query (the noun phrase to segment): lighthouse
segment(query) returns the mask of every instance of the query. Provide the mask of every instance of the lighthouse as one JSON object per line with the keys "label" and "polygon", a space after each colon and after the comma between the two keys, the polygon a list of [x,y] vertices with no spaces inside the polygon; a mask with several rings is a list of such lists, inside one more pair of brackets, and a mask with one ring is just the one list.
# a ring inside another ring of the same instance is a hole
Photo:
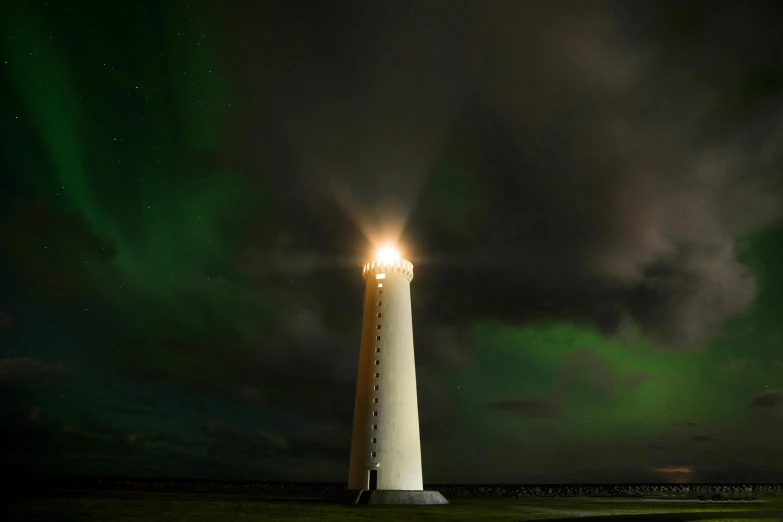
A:
{"label": "lighthouse", "polygon": [[413,265],[388,244],[361,268],[365,282],[360,349],[352,435],[348,487],[353,502],[376,504],[445,504],[446,500],[438,491],[423,491],[423,485],[411,303],[410,285],[413,278]]}

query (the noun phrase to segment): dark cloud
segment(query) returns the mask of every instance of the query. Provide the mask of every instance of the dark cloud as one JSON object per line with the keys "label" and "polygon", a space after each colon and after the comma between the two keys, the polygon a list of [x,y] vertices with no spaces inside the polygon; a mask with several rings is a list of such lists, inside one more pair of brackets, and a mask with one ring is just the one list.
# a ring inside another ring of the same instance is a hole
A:
{"label": "dark cloud", "polygon": [[752,399],[750,406],[753,409],[763,410],[772,412],[773,411],[783,410],[783,390],[765,390]]}
{"label": "dark cloud", "polygon": [[615,380],[612,368],[607,360],[589,349],[583,348],[565,358],[560,382],[562,387],[569,387],[573,385],[583,385],[593,392],[609,397],[613,396],[615,392]]}
{"label": "dark cloud", "polygon": [[0,311],[0,334],[6,333],[11,329],[13,322],[12,316],[8,312]]}
{"label": "dark cloud", "polygon": [[518,397],[502,399],[489,403],[485,406],[492,410],[517,414],[526,417],[533,417],[548,418],[559,417],[561,412],[560,406],[550,399],[544,397],[530,396],[528,397]]}
{"label": "dark cloud", "polygon": [[[262,408],[272,404],[285,404],[317,418],[341,418],[350,423],[352,411],[358,348],[359,323],[357,310],[355,343],[328,329],[319,307],[310,298],[297,302],[290,298],[281,305],[280,322],[269,326],[263,337],[255,328],[250,338],[237,331],[230,322],[217,321],[203,339],[170,338],[157,345],[155,355],[164,354],[176,363],[181,385],[197,394],[214,395],[234,403],[253,408]],[[147,359],[133,358],[129,352],[115,369],[123,377],[148,381],[167,381],[170,369],[150,366]],[[140,398],[133,397],[132,401],[144,404]]]}
{"label": "dark cloud", "polygon": [[447,370],[455,370],[466,367],[472,359],[474,345],[471,333],[467,328],[456,326],[440,326],[424,323],[423,327],[415,332],[415,338],[416,348],[420,350],[421,355],[417,357],[417,362]]}
{"label": "dark cloud", "polygon": [[98,436],[109,436],[111,437],[124,436],[125,432],[114,425],[104,420],[96,418],[88,418],[82,422],[81,433]]}
{"label": "dark cloud", "polygon": [[630,390],[634,390],[649,380],[650,376],[646,373],[641,371],[637,371],[630,376],[625,380],[625,385],[626,389]]}
{"label": "dark cloud", "polygon": [[684,427],[690,427],[688,428],[696,427],[700,426],[700,424],[696,422],[692,421],[682,421],[678,422],[674,422],[670,424],[673,426]]}
{"label": "dark cloud", "polygon": [[752,360],[746,359],[736,359],[731,361],[723,367],[723,371],[728,374],[733,375],[738,375],[743,373],[747,371],[748,367]]}
{"label": "dark cloud", "polygon": [[345,433],[339,431],[335,433],[312,433],[307,437],[286,437],[270,432],[227,426],[221,423],[213,421],[201,426],[201,432],[210,440],[209,455],[220,460],[240,462],[266,460],[272,457],[297,460],[302,459],[324,459],[345,464],[349,451],[349,441]]}
{"label": "dark cloud", "polygon": [[201,432],[215,443],[210,448],[211,455],[222,459],[236,460],[264,458],[289,447],[288,441],[283,437],[271,433],[259,431],[251,431],[242,429],[227,427],[218,422],[214,421],[201,426]]}
{"label": "dark cloud", "polygon": [[12,358],[0,359],[0,383],[9,384],[24,384],[36,379],[40,379],[65,376],[68,372],[67,368],[63,364],[49,362],[27,357]]}
{"label": "dark cloud", "polygon": [[161,400],[157,397],[132,393],[125,388],[110,380],[102,381],[102,385],[113,398],[125,404],[121,406],[109,404],[105,405],[105,407],[120,413],[133,414],[148,414],[160,408]]}
{"label": "dark cloud", "polygon": [[554,440],[558,438],[560,434],[553,426],[535,426],[532,430],[536,435],[548,440]]}
{"label": "dark cloud", "polygon": [[[635,324],[665,346],[694,349],[713,336],[726,319],[746,309],[757,292],[755,279],[736,259],[735,239],[779,218],[778,193],[768,189],[780,176],[773,163],[779,158],[776,94],[746,98],[748,116],[725,126],[723,106],[744,93],[740,78],[749,65],[731,48],[732,78],[724,78],[725,64],[714,61],[711,43],[727,20],[745,19],[749,27],[762,23],[770,13],[726,6],[683,13],[671,4],[655,9],[606,1],[585,4],[496,2],[485,4],[456,1],[447,12],[433,6],[406,9],[386,1],[369,10],[346,4],[328,11],[331,18],[355,20],[348,32],[328,45],[297,50],[296,61],[302,67],[275,77],[281,96],[270,125],[287,130],[284,149],[295,158],[290,190],[299,193],[322,225],[291,225],[290,234],[320,242],[346,215],[372,239],[398,231],[401,217],[409,217],[404,235],[419,270],[431,280],[415,283],[419,296],[437,296],[438,311],[416,310],[441,323],[433,334],[484,315],[524,323],[544,317],[578,318],[615,332],[623,321]],[[268,271],[311,272],[322,263],[312,247],[298,253],[252,255]],[[302,19],[300,12],[274,9],[282,48],[288,52],[287,34],[307,33],[319,39],[322,12]],[[687,16],[700,21],[676,42],[678,69],[665,65],[675,45],[665,46],[656,31]],[[471,197],[455,200],[453,213],[436,211],[451,194],[428,187],[446,180],[457,187],[457,171],[469,171],[459,189]],[[255,46],[257,30],[244,24],[232,32],[231,46]],[[457,355],[440,354],[447,365],[462,359],[466,344],[445,339],[437,346],[451,346]],[[268,85],[270,79],[242,66],[237,72],[248,85]],[[776,66],[777,56],[755,51],[753,67]],[[275,49],[265,40],[261,64],[276,63]],[[749,30],[742,40],[771,50],[766,41]],[[459,167],[439,177],[443,163]],[[319,96],[303,96],[317,83]]]}
{"label": "dark cloud", "polygon": [[693,435],[689,437],[689,441],[696,443],[711,443],[720,442],[721,440],[713,437],[701,435]]}
{"label": "dark cloud", "polygon": [[104,405],[104,408],[109,411],[121,415],[141,416],[145,417],[154,416],[158,414],[158,413],[148,409],[131,407],[111,405]]}
{"label": "dark cloud", "polygon": [[4,420],[0,434],[0,461],[6,469],[19,475],[36,474],[48,475],[61,473],[68,469],[71,460],[84,464],[92,460],[111,462],[117,473],[127,472],[126,460],[130,458],[144,458],[146,446],[135,433],[125,430],[102,418],[92,417],[84,418],[75,427],[53,419],[52,412],[45,411],[36,404],[25,411],[18,404],[3,404],[1,410]]}
{"label": "dark cloud", "polygon": [[149,408],[158,408],[160,405],[160,399],[153,397],[137,396],[134,400],[140,404],[140,405],[145,406]]}
{"label": "dark cloud", "polygon": [[145,438],[152,444],[167,444],[179,448],[183,448],[195,446],[196,443],[186,440],[183,436],[159,429],[155,429],[145,434]]}
{"label": "dark cloud", "polygon": [[778,468],[766,466],[762,462],[748,461],[744,461],[740,458],[724,467],[713,466],[705,465],[697,470],[695,478],[698,482],[713,483],[770,483],[768,484],[780,483],[783,478],[783,474]]}
{"label": "dark cloud", "polygon": [[[758,158],[773,145],[765,127],[716,137],[710,107],[692,102],[701,93],[687,88],[672,93],[645,44],[622,33],[607,4],[594,3],[562,18],[563,9],[529,4],[503,4],[475,15],[495,30],[474,40],[478,51],[494,57],[492,73],[476,79],[489,99],[474,99],[482,114],[466,116],[465,124],[479,132],[479,170],[491,180],[493,207],[482,228],[487,251],[508,277],[461,274],[450,279],[477,277],[483,282],[468,287],[476,310],[517,321],[530,317],[528,304],[544,294],[557,305],[542,314],[578,314],[611,329],[626,315],[663,344],[693,348],[712,336],[726,319],[747,307],[755,294],[755,281],[736,260],[735,238],[777,218],[776,198],[766,188],[772,163]],[[446,283],[435,289],[441,299],[450,294]],[[763,144],[746,139],[749,132],[757,133]],[[569,163],[552,162],[549,158],[566,156]],[[411,229],[428,226],[414,221]],[[503,290],[492,281],[502,281]]]}
{"label": "dark cloud", "polygon": [[[161,430],[134,430],[104,418],[89,414],[73,426],[53,419],[53,414],[36,405],[20,410],[21,403],[10,404],[3,402],[0,406],[4,421],[0,430],[0,463],[7,472],[18,476],[35,475],[52,476],[78,469],[83,473],[105,475],[109,469],[111,475],[130,476],[191,477],[195,476],[244,480],[258,479],[259,473],[270,480],[293,480],[290,476],[266,467],[270,457],[276,455],[289,458],[316,455],[304,451],[307,447],[303,441],[291,445],[284,438],[268,433],[237,428],[228,428],[218,423],[208,423],[202,427],[202,435],[206,442],[188,439],[178,434]],[[329,445],[328,439],[313,442],[318,456],[339,454],[344,463],[348,453],[336,451]]]}

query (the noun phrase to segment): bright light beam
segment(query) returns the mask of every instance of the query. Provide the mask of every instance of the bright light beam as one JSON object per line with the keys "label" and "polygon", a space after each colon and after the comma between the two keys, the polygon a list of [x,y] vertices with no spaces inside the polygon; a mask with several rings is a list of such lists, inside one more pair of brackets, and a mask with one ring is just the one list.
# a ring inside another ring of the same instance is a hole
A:
{"label": "bright light beam", "polygon": [[400,259],[400,253],[390,244],[392,243],[387,243],[386,245],[379,249],[376,253],[375,259],[379,261],[388,261],[393,260]]}

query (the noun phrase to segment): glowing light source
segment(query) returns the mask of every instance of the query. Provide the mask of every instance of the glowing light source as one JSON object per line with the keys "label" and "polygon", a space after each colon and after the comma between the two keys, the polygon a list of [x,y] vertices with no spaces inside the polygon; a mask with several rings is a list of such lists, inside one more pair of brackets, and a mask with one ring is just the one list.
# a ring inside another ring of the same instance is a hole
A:
{"label": "glowing light source", "polygon": [[400,253],[390,245],[388,242],[386,245],[377,251],[376,255],[376,259],[382,262],[388,262],[394,260],[400,259]]}
{"label": "glowing light source", "polygon": [[654,468],[654,472],[665,473],[691,473],[693,472],[692,468],[684,466],[680,466],[678,467],[662,467]]}
{"label": "glowing light source", "polygon": [[384,274],[376,274],[376,279],[383,279],[387,276]]}

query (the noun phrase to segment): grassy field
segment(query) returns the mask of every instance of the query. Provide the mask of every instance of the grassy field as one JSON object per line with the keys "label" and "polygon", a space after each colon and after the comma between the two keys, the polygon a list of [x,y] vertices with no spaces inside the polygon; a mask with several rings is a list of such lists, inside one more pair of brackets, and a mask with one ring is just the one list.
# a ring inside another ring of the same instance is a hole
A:
{"label": "grassy field", "polygon": [[[427,521],[431,522],[464,521],[521,521],[572,517],[666,513],[706,512],[704,519],[718,519],[727,522],[728,511],[783,511],[783,501],[777,500],[731,503],[709,502],[653,502],[575,498],[564,498],[457,500],[446,506],[349,506],[301,501],[273,501],[241,496],[156,493],[61,493],[56,494],[19,496],[6,506],[12,515],[4,520],[59,521],[145,521],[154,522],[168,520],[185,522],[304,521],[334,522],[371,521]],[[753,518],[756,522],[773,519]]]}

